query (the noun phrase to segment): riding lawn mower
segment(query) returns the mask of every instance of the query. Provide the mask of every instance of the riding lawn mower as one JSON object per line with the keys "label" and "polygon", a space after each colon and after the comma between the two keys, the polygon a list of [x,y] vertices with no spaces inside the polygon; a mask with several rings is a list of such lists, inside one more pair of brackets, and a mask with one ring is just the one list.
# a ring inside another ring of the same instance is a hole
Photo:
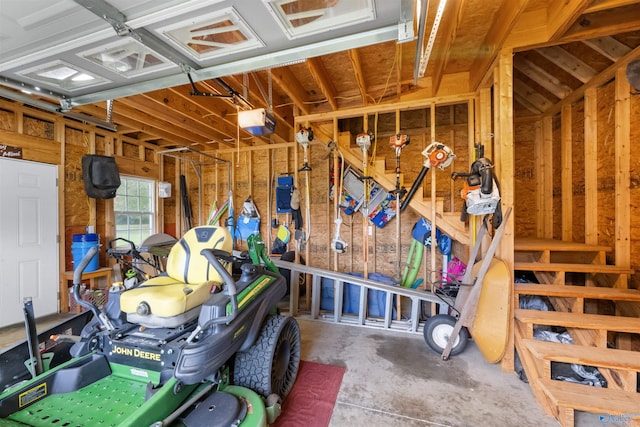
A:
{"label": "riding lawn mower", "polygon": [[[56,337],[40,334],[46,344],[32,338],[0,354],[0,426],[72,427],[81,426],[264,426],[273,422],[280,412],[281,403],[293,387],[300,361],[300,332],[296,319],[278,314],[277,305],[287,291],[286,279],[257,262],[241,263],[239,275],[233,276],[232,238],[225,227],[204,226],[191,229],[172,247],[167,259],[166,272],[129,289],[115,285],[110,289],[108,301],[102,310],[79,296],[82,273],[98,249],[91,247],[74,272],[73,291],[76,302],[87,310],[52,329]],[[27,321],[28,331],[36,328]]]}

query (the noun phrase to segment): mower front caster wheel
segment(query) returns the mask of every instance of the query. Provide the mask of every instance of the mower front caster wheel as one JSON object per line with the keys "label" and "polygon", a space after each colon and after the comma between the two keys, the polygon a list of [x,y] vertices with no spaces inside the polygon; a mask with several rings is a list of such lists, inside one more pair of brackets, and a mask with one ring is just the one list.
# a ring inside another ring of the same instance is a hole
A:
{"label": "mower front caster wheel", "polygon": [[[426,322],[424,328],[424,339],[428,346],[436,353],[442,354],[453,332],[457,320],[453,316],[442,314],[430,317]],[[456,338],[450,353],[450,357],[456,355],[462,352],[466,346],[469,338],[469,333],[467,329],[463,327]]]}

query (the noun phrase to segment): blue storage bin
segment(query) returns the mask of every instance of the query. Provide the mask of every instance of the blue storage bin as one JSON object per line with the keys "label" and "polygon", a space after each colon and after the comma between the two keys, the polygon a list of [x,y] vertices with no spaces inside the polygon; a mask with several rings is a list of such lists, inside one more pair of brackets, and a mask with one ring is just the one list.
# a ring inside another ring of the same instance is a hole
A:
{"label": "blue storage bin", "polygon": [[[348,314],[359,315],[359,310],[361,285],[344,282],[344,286],[342,314]],[[384,317],[386,306],[386,291],[376,290],[371,289],[368,293],[367,297],[368,315],[376,317]],[[323,278],[321,282],[321,300],[320,309],[333,312],[335,296],[333,279]],[[392,278],[379,273],[370,273],[369,280],[380,282],[384,284],[395,286],[396,285]],[[392,299],[393,308],[392,315],[394,318],[396,313],[395,306],[395,295]],[[363,277],[362,273],[348,273],[354,276]]]}

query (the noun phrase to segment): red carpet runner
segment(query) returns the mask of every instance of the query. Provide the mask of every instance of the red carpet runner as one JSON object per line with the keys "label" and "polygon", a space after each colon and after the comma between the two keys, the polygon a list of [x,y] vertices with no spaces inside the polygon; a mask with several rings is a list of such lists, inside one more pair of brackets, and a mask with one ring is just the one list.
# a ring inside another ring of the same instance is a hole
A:
{"label": "red carpet runner", "polygon": [[343,377],[346,368],[305,361],[301,361],[296,381],[291,392],[284,402],[281,415],[272,426],[277,427],[324,427],[328,426]]}

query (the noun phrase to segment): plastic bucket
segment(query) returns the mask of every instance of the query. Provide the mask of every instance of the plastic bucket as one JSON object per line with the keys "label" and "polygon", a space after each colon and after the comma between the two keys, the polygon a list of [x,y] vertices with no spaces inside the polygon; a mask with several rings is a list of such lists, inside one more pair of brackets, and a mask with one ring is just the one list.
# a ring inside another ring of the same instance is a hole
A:
{"label": "plastic bucket", "polygon": [[[99,235],[91,233],[89,234],[73,234],[71,249],[73,260],[74,270],[80,263],[82,259],[88,252],[90,248],[94,247],[99,248]],[[99,267],[99,260],[98,253],[96,253],[83,272],[86,273],[96,271]]]}

